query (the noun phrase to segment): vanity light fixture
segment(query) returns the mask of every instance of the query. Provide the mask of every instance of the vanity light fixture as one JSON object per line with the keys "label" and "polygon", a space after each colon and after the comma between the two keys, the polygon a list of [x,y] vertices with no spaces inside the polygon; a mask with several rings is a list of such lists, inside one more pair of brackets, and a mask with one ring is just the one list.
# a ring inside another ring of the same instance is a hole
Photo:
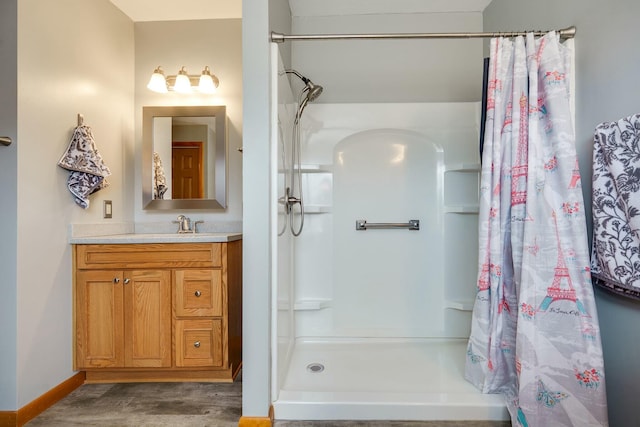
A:
{"label": "vanity light fixture", "polygon": [[219,80],[215,75],[211,74],[210,68],[206,66],[200,75],[189,75],[184,65],[182,66],[177,75],[171,75],[165,76],[160,65],[154,71],[148,83],[147,88],[155,92],[162,93],[166,93],[170,91],[181,93],[191,93],[193,89],[204,94],[214,94],[219,84]]}

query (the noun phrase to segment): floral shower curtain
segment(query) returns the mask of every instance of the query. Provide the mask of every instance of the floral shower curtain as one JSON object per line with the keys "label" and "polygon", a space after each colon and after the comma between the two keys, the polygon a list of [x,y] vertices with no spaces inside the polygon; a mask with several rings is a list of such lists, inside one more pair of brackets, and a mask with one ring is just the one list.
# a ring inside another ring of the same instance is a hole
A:
{"label": "floral shower curtain", "polygon": [[572,51],[571,41],[561,45],[558,34],[551,32],[536,40],[532,34],[514,39],[498,38],[491,39],[489,81],[480,191],[478,290],[472,317],[472,329],[467,351],[466,378],[484,393],[501,393],[505,395],[513,426],[603,426],[608,424],[601,339],[590,275],[586,225],[570,105],[570,67]]}

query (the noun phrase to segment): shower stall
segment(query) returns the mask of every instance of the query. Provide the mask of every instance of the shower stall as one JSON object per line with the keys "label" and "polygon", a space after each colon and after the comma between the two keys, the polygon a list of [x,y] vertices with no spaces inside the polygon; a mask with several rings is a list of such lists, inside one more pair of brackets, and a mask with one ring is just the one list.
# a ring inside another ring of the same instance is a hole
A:
{"label": "shower stall", "polygon": [[[276,419],[476,420],[508,420],[502,396],[482,394],[463,378],[472,307],[476,294],[480,107],[480,103],[332,104],[314,102],[306,95],[303,115],[298,94],[310,94],[305,69],[295,77],[283,67],[276,45],[272,45],[273,134],[271,138],[272,263],[272,401]],[[302,193],[292,195],[291,186]]]}

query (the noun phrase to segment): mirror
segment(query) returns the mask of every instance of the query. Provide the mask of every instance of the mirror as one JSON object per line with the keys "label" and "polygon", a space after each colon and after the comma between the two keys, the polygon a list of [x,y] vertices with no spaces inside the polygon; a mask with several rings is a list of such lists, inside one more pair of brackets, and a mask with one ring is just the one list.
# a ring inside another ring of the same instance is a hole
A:
{"label": "mirror", "polygon": [[144,106],[143,111],[142,186],[143,196],[143,210],[164,210],[197,209],[224,210],[226,205],[227,151],[226,124],[226,106],[178,106],[156,107]]}

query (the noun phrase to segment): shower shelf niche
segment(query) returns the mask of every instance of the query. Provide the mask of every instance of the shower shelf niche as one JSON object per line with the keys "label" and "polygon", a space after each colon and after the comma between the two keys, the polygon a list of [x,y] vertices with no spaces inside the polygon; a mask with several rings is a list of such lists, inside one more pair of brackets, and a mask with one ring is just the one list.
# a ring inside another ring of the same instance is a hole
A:
{"label": "shower shelf niche", "polygon": [[[448,187],[450,183],[453,188],[473,188],[474,185],[477,186],[478,174],[481,168],[479,163],[468,163],[463,162],[459,163],[453,163],[446,165],[444,170],[448,177],[445,187]],[[445,213],[461,214],[479,214],[479,206],[477,202],[477,193],[466,192],[466,194],[459,196],[463,199],[457,198],[453,200],[445,201],[444,210]],[[471,196],[474,199],[472,203],[467,202]],[[449,194],[459,194],[456,192]]]}
{"label": "shower shelf niche", "polygon": [[303,164],[301,168],[301,172],[304,173],[332,173],[333,171],[333,165],[329,164]]}
{"label": "shower shelf niche", "polygon": [[[328,205],[307,205],[305,204],[304,208],[305,214],[321,214],[332,213],[332,207]],[[280,206],[278,208],[278,213],[284,213],[284,207]]]}
{"label": "shower shelf niche", "polygon": [[[302,299],[294,302],[293,306],[293,310],[298,311],[312,311],[325,309],[331,307],[331,299]],[[278,310],[283,311],[288,311],[291,306],[290,302],[286,300],[278,300]]]}
{"label": "shower shelf niche", "polygon": [[471,311],[473,310],[474,302],[473,300],[448,300],[446,301],[445,302],[445,308],[450,309],[462,311]]}
{"label": "shower shelf niche", "polygon": [[[305,174],[322,173],[333,173],[333,165],[329,164],[303,164],[300,169],[301,173]],[[280,168],[278,171],[280,174],[289,172],[289,169],[285,170]],[[297,168],[294,170],[297,172]]]}
{"label": "shower shelf niche", "polygon": [[444,212],[446,213],[469,214],[478,214],[479,212],[479,206],[477,205],[459,205],[455,206],[451,205],[452,206],[445,206],[444,208]]}
{"label": "shower shelf niche", "polygon": [[464,173],[479,172],[481,169],[481,165],[477,163],[456,163],[445,166],[445,172],[459,172]]}
{"label": "shower shelf niche", "polygon": [[[458,257],[465,259],[473,260],[473,250],[470,246],[470,236],[477,232],[479,210],[478,193],[481,165],[476,162],[463,162],[446,163],[444,170],[444,180],[445,196],[443,210],[444,214],[451,214],[445,220],[445,234],[450,236],[444,248],[449,255],[445,269],[447,282],[452,284],[445,290],[444,308],[447,312],[447,316],[452,316],[456,321],[464,323],[469,321],[466,316],[473,310],[475,299],[475,272],[468,268],[460,266],[457,262]],[[476,265],[476,261],[471,261],[469,265]]]}
{"label": "shower shelf niche", "polygon": [[332,211],[332,207],[327,205],[305,205],[304,210],[305,208],[305,214],[318,214],[331,213]]}
{"label": "shower shelf niche", "polygon": [[303,299],[295,301],[294,306],[294,311],[301,311],[320,310],[331,307],[331,300],[327,299]]}

